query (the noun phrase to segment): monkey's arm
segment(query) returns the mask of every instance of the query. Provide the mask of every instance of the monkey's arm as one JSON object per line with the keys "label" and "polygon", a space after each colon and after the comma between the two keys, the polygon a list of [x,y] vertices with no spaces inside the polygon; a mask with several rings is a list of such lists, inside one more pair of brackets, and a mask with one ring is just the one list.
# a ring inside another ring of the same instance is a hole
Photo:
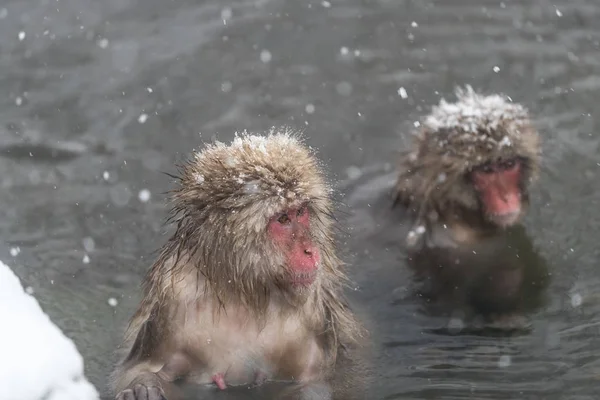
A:
{"label": "monkey's arm", "polygon": [[117,400],[158,400],[165,399],[167,392],[171,392],[171,382],[188,374],[191,368],[191,363],[188,357],[177,349],[170,341],[168,332],[162,329],[160,322],[166,310],[159,307],[156,302],[148,314],[139,311],[139,317],[133,319],[129,329],[137,333],[126,357],[114,374],[114,386],[117,393]]}

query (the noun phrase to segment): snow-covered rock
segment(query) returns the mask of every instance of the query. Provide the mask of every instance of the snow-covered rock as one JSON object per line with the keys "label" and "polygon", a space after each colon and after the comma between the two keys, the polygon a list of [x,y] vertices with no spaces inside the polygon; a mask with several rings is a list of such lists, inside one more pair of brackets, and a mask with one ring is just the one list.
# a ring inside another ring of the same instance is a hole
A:
{"label": "snow-covered rock", "polygon": [[0,356],[0,400],[98,400],[98,394],[95,388],[84,376],[84,365],[82,357],[71,340],[65,336],[43,311],[35,298],[25,292],[18,278],[9,267],[0,261]]}

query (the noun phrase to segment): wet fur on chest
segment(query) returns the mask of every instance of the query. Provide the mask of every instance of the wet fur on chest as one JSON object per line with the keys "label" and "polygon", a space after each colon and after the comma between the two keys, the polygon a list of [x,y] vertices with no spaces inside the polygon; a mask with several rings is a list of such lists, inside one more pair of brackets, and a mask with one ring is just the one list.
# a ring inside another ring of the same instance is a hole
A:
{"label": "wet fur on chest", "polygon": [[302,309],[291,311],[273,300],[261,316],[240,305],[221,305],[214,307],[214,301],[208,292],[195,301],[192,294],[186,295],[184,290],[181,297],[182,301],[175,312],[176,318],[185,322],[177,331],[173,332],[171,348],[175,348],[192,360],[195,367],[188,376],[189,381],[204,384],[210,384],[216,374],[222,374],[227,385],[236,385],[257,383],[263,380],[306,381],[311,380],[320,375],[327,362],[321,341],[313,327],[314,321],[308,321]]}

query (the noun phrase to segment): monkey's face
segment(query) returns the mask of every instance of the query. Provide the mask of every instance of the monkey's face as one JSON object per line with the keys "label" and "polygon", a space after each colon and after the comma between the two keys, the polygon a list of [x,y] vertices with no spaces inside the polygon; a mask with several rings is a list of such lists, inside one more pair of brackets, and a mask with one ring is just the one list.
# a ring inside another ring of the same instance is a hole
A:
{"label": "monkey's face", "polygon": [[477,167],[471,172],[470,177],[474,187],[479,196],[480,202],[485,218],[490,222],[501,227],[507,227],[516,224],[521,218],[524,212],[524,203],[523,199],[524,195],[522,187],[524,168],[524,163],[522,159],[518,158],[511,158],[492,162],[488,162]]}
{"label": "monkey's face", "polygon": [[309,208],[305,205],[297,207],[286,209],[270,218],[267,231],[270,238],[284,257],[285,263],[285,270],[283,276],[284,283],[295,289],[301,290],[311,286],[316,280],[321,258],[320,251],[312,238],[310,230],[311,217]]}

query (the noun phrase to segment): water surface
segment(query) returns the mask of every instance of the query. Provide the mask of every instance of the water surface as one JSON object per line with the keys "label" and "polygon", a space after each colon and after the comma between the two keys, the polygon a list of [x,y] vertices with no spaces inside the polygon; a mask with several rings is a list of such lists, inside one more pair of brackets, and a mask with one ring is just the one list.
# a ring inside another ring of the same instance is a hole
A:
{"label": "water surface", "polygon": [[[595,399],[600,368],[600,280],[598,272],[600,223],[600,159],[597,99],[600,93],[600,4],[594,0],[435,0],[357,0],[307,1],[285,0],[160,0],[19,0],[0,4],[0,82],[4,95],[0,100],[0,212],[1,256],[35,292],[45,310],[78,347],[86,360],[86,374],[104,395],[116,345],[139,297],[138,283],[166,236],[164,194],[172,185],[165,172],[174,172],[173,165],[206,140],[230,140],[236,130],[263,130],[282,123],[305,131],[308,143],[318,149],[337,182],[349,235],[341,244],[357,289],[350,294],[374,323],[376,375],[372,399]],[[396,153],[407,145],[414,121],[442,96],[450,97],[454,85],[468,83],[486,92],[503,91],[532,110],[544,137],[544,164],[525,225],[541,256],[547,259],[552,276],[548,304],[533,316],[532,332],[507,338],[433,333],[445,321],[423,315],[418,304],[404,299],[410,279],[399,242],[406,230],[387,207]],[[149,201],[140,201],[139,193],[146,188],[151,194]]]}

